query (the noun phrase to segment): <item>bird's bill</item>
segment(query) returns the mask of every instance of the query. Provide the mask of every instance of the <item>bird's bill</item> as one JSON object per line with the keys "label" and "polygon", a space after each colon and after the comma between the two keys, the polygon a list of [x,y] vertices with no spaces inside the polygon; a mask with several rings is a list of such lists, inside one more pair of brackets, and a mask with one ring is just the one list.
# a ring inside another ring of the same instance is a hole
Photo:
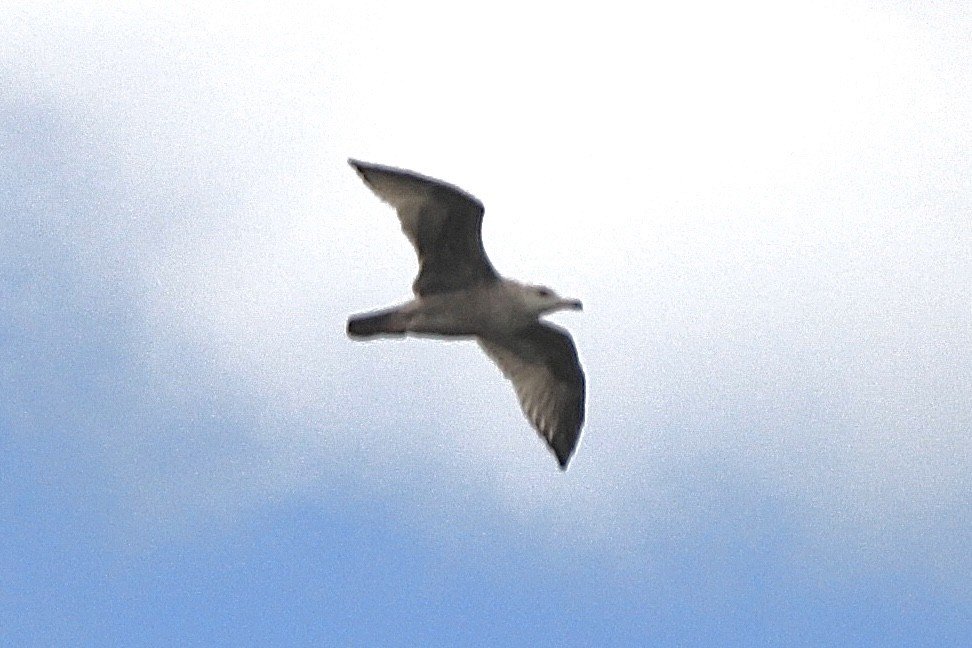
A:
{"label": "bird's bill", "polygon": [[561,302],[561,306],[563,309],[578,310],[578,311],[583,310],[583,305],[581,301],[576,299],[566,299]]}

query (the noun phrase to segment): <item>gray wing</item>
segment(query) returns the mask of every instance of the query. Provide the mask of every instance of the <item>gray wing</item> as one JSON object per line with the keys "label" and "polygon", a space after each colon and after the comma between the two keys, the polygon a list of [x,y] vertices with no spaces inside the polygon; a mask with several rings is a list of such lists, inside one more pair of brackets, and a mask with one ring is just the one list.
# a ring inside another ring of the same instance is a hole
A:
{"label": "gray wing", "polygon": [[555,454],[562,469],[566,467],[578,441],[585,414],[585,378],[579,362],[575,346],[569,334],[561,328],[545,323],[539,322],[519,332],[515,338],[501,342],[479,339],[479,344],[513,384],[524,413]]}
{"label": "gray wing", "polygon": [[413,285],[414,292],[419,295],[451,291],[497,281],[498,276],[487,257],[481,240],[481,225],[484,212],[483,206],[478,200],[454,186],[416,173],[385,166],[370,164],[351,159],[350,164],[374,193],[397,210],[402,229],[416,250],[420,265],[419,273]]}

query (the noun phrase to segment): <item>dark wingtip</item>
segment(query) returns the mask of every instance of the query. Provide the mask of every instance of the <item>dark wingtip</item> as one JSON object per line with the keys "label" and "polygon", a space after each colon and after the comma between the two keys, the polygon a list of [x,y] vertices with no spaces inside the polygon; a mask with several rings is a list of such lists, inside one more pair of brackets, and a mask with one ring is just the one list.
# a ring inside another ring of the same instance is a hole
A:
{"label": "dark wingtip", "polygon": [[560,470],[564,473],[566,471],[574,450],[574,447],[553,446],[552,448],[558,462]]}
{"label": "dark wingtip", "polygon": [[369,173],[381,170],[381,166],[361,161],[354,158],[348,158],[348,164],[354,169],[357,174],[368,186],[372,186],[371,180],[369,178]]}

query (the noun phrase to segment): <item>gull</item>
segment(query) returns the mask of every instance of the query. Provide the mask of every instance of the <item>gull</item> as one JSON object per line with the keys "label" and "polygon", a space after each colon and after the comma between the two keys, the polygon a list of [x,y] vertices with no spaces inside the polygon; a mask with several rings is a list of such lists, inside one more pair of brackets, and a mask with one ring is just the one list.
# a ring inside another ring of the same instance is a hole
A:
{"label": "gull", "polygon": [[355,339],[412,334],[422,336],[475,339],[513,385],[524,414],[554,454],[564,471],[577,445],[585,413],[585,379],[572,338],[565,330],[539,319],[542,315],[563,309],[582,310],[580,300],[562,298],[549,288],[524,284],[501,277],[491,264],[482,245],[481,230],[484,208],[481,202],[456,186],[406,170],[349,159],[349,163],[378,197],[395,208],[403,231],[417,252],[420,268],[412,287],[416,298],[396,307],[350,316],[346,333]]}

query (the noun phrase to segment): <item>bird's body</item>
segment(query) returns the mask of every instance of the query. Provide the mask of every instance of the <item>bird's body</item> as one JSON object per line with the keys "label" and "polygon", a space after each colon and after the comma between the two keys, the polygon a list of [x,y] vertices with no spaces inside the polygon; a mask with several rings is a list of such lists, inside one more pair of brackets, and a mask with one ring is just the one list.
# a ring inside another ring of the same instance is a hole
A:
{"label": "bird's body", "polygon": [[[522,303],[521,292],[524,288],[521,284],[507,280],[501,280],[472,288],[424,295],[387,311],[388,316],[396,313],[397,317],[387,321],[400,323],[401,331],[393,330],[383,331],[388,334],[405,333],[444,337],[477,337],[488,339],[502,340],[513,330],[524,328],[537,321],[536,316]],[[373,315],[387,313],[382,311]]]}
{"label": "bird's body", "polygon": [[474,338],[513,383],[525,414],[554,452],[563,469],[575,449],[584,417],[585,382],[572,339],[563,329],[538,320],[542,314],[560,309],[581,309],[580,301],[561,298],[547,288],[526,285],[498,276],[487,258],[481,242],[482,203],[456,187],[409,171],[349,160],[366,184],[381,198],[397,209],[403,230],[419,255],[420,271],[413,285],[415,299],[393,308],[353,317],[348,322],[348,335],[358,338],[410,334],[426,336]]}

